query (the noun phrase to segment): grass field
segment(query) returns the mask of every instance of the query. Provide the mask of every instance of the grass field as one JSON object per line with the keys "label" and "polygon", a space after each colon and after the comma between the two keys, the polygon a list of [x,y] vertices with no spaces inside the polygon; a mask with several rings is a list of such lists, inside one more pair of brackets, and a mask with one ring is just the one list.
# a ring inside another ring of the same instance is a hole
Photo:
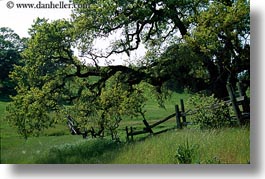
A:
{"label": "grass field", "polygon": [[194,147],[194,155],[191,163],[200,164],[218,163],[227,164],[242,164],[250,162],[249,153],[250,153],[249,138],[249,130],[245,128],[236,128],[232,129],[228,129],[205,131],[186,129],[179,131],[172,131],[155,136],[146,138],[145,140],[137,141],[137,142],[117,144],[109,140],[98,140],[78,141],[75,143],[62,145],[51,148],[48,152],[44,153],[41,157],[36,160],[37,163],[72,163],[113,164],[175,164],[179,162],[176,159],[176,152],[179,145],[183,145],[188,141],[190,145]]}
{"label": "grass field", "polygon": [[[144,138],[142,138],[148,135],[140,135],[135,142],[126,143],[124,130],[125,126],[132,126],[142,128],[144,127],[140,118],[128,119],[122,121],[120,130],[122,143],[116,143],[107,138],[105,139],[88,139],[84,140],[81,136],[76,136],[70,135],[66,125],[63,123],[54,128],[47,130],[43,136],[37,137],[31,137],[27,140],[25,140],[17,134],[14,128],[10,127],[5,119],[5,108],[8,102],[4,101],[0,101],[1,143],[1,163],[111,163],[134,164],[172,164],[179,163],[176,159],[176,152],[179,146],[184,145],[188,141],[189,145],[194,148],[192,159],[192,163],[249,163],[250,159],[250,133],[248,127],[236,128],[228,128],[217,130],[201,130],[193,128],[188,128],[181,130],[174,130],[161,134]],[[148,121],[152,123],[174,112],[174,105],[179,102],[180,98],[185,100],[190,96],[187,94],[178,94],[174,93],[170,99],[165,102],[165,109],[159,108],[155,100],[148,100],[146,107],[146,116]],[[167,127],[175,123],[174,119],[162,125]],[[159,130],[163,129],[163,126],[157,129]]]}
{"label": "grass field", "polygon": [[8,123],[5,118],[5,109],[7,105],[7,102],[0,102],[0,122],[1,126],[0,127],[1,133],[0,137],[1,143],[1,150],[0,155],[1,163],[34,163],[35,158],[45,151],[49,150],[53,146],[68,143],[72,143],[83,139],[79,137],[81,136],[63,135],[60,136],[52,135],[60,132],[60,131],[64,130],[67,135],[68,131],[67,126],[61,126],[57,129],[52,128],[48,131],[47,131],[45,136],[36,137],[32,137],[26,140],[17,134],[16,129],[12,128]]}

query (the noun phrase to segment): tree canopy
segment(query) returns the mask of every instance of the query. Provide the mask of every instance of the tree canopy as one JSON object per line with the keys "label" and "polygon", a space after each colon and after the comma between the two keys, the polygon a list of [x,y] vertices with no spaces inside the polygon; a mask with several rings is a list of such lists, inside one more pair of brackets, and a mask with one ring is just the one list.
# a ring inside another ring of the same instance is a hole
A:
{"label": "tree canopy", "polygon": [[[144,117],[143,107],[146,100],[143,94],[144,88],[149,88],[155,92],[160,100],[164,90],[176,88],[188,88],[193,91],[206,90],[220,98],[226,96],[225,83],[230,82],[235,83],[242,75],[245,80],[249,81],[250,24],[249,1],[245,0],[185,0],[181,1],[169,0],[146,0],[142,1],[128,0],[74,0],[75,3],[90,5],[85,8],[74,9],[71,21],[63,19],[51,22],[45,19],[37,19],[29,31],[31,37],[28,41],[27,47],[22,54],[24,64],[16,66],[10,77],[17,83],[16,89],[17,93],[8,109],[9,113],[8,117],[24,136],[38,133],[45,128],[49,127],[56,123],[56,119],[52,113],[59,114],[71,113],[85,126],[109,131],[115,137],[115,130],[123,116],[135,116],[140,115]],[[133,64],[125,65],[114,65],[100,66],[100,61],[105,60],[114,55],[123,53],[130,56],[131,52],[139,48],[142,43],[147,50],[146,55]],[[97,40],[107,40],[111,46],[103,50],[95,48]],[[75,50],[79,51],[82,57],[75,56]],[[65,107],[66,103],[71,106]]]}
{"label": "tree canopy", "polygon": [[18,64],[22,62],[20,62],[21,56],[20,58],[20,53],[24,47],[25,43],[25,39],[21,39],[12,29],[5,27],[1,27],[0,30],[0,72],[1,70],[0,77],[0,96],[7,96],[11,94],[14,94],[14,86],[16,86],[12,82],[9,77],[9,73],[13,70],[13,66]]}

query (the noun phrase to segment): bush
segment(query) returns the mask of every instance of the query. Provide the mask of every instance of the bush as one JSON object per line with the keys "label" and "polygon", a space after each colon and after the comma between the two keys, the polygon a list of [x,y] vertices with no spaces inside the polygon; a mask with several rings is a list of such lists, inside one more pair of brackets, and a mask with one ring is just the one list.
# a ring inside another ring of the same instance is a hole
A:
{"label": "bush", "polygon": [[193,123],[198,125],[201,129],[219,128],[230,125],[230,117],[229,106],[223,101],[216,98],[215,99],[213,95],[211,96],[207,96],[199,94],[200,95],[194,95],[188,100],[188,104],[191,110],[196,110],[195,114],[191,115],[191,120]]}
{"label": "bush", "polygon": [[179,145],[176,152],[176,156],[175,156],[177,160],[177,163],[180,164],[191,164],[193,162],[193,158],[197,155],[195,155],[198,148],[198,145],[189,145],[188,141],[187,139],[186,143]]}

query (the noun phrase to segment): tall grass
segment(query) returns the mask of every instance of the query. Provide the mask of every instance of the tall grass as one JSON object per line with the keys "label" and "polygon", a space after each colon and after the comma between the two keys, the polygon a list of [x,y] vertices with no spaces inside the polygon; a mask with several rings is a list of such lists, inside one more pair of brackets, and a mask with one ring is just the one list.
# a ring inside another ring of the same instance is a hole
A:
{"label": "tall grass", "polygon": [[[31,137],[27,140],[19,136],[15,128],[9,125],[7,120],[5,117],[5,110],[8,102],[4,101],[0,101],[0,163],[16,164],[19,163],[34,163],[37,157],[38,158],[44,151],[48,151],[52,146],[58,145],[62,145],[66,143],[72,143],[83,139],[79,136],[65,135],[68,131],[66,125],[59,126],[59,129],[50,129],[46,131],[45,136],[35,137]],[[66,132],[62,135],[58,136],[60,131],[64,130]]]}
{"label": "tall grass", "polygon": [[79,141],[75,143],[71,144],[66,144],[52,147],[48,152],[44,153],[41,157],[36,160],[36,163],[40,163],[65,164],[65,163],[70,164],[83,163],[96,164],[111,163],[111,162],[119,153],[119,148],[122,147],[122,144],[116,143],[110,140],[102,139],[96,139],[94,140],[87,140]]}
{"label": "tall grass", "polygon": [[158,164],[169,164],[176,163],[176,151],[179,145],[184,145],[188,139],[190,144],[197,146],[196,154],[194,160],[193,158],[194,163],[206,163],[210,160],[215,158],[219,159],[221,163],[245,163],[249,162],[250,158],[250,145],[249,130],[246,128],[226,128],[228,129],[212,130],[208,130],[204,131],[192,129],[185,129],[181,131],[174,131],[163,134],[138,143],[131,144],[127,146],[122,150],[117,158],[112,163],[131,163],[138,164],[140,163],[149,164],[153,163]]}
{"label": "tall grass", "polygon": [[47,136],[35,137],[31,137],[26,140],[24,138],[20,137],[6,137],[2,139],[1,158],[1,162],[7,164],[33,164],[39,156],[48,151],[54,146],[56,146],[68,144],[75,143],[78,141],[82,141],[83,139],[79,136],[66,135],[64,136]]}
{"label": "tall grass", "polygon": [[118,144],[108,140],[98,140],[100,139],[83,141],[68,145],[68,144],[55,147],[51,149],[37,160],[38,163],[95,163],[134,164],[174,164],[178,163],[176,157],[178,146],[185,144],[188,140],[191,145],[195,146],[195,153],[192,159],[192,163],[199,163],[203,164],[210,163],[238,164],[247,163],[250,161],[250,147],[249,132],[248,128],[226,128],[228,129],[208,130],[203,131],[195,129],[187,129],[169,132],[148,138],[141,141],[124,144]]}

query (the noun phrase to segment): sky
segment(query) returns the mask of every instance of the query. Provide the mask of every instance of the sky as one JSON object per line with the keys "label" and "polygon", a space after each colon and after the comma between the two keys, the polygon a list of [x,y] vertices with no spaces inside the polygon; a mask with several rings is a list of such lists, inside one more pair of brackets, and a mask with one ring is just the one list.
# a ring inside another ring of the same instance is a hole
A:
{"label": "sky", "polygon": [[[50,3],[50,0],[12,0],[14,1],[6,0],[0,0],[0,27],[9,27],[15,31],[20,37],[29,37],[28,32],[28,28],[30,28],[33,23],[34,20],[38,17],[43,18],[47,18],[51,20],[54,20],[64,18],[70,18],[71,10],[72,9],[40,9],[34,8],[36,9],[22,8],[17,8],[17,4],[22,3],[32,3],[36,6],[40,3],[38,2],[45,3]],[[54,0],[51,2],[57,3],[61,0]],[[69,3],[69,0],[64,1]]]}
{"label": "sky", "polygon": [[[12,29],[21,37],[29,37],[28,33],[28,29],[30,28],[34,21],[37,17],[44,18],[51,20],[55,20],[64,18],[69,20],[71,12],[73,5],[70,0],[11,0],[13,1],[7,0],[0,0],[0,27],[8,27]],[[138,59],[143,57],[145,53],[145,50],[142,44],[139,49],[131,53],[130,57],[124,54],[116,55],[112,55],[107,61],[112,61],[111,65],[123,65],[127,62],[132,62],[132,59]],[[106,47],[106,44],[110,44],[108,40],[105,39],[104,41],[97,41],[97,44],[94,44],[98,47]],[[67,8],[56,8],[54,6],[63,7],[62,2],[67,5],[70,4],[70,8],[66,7]],[[105,65],[107,64],[105,60],[101,60],[99,65]],[[32,4],[35,8],[29,8],[29,7],[28,4]],[[23,6],[20,5],[24,3],[24,7],[27,6],[28,8],[18,8]],[[45,6],[48,7],[48,5],[53,8],[40,8]],[[76,55],[78,55],[77,50],[74,50]],[[90,63],[89,60],[85,62]],[[49,4],[52,2],[52,5]]]}

